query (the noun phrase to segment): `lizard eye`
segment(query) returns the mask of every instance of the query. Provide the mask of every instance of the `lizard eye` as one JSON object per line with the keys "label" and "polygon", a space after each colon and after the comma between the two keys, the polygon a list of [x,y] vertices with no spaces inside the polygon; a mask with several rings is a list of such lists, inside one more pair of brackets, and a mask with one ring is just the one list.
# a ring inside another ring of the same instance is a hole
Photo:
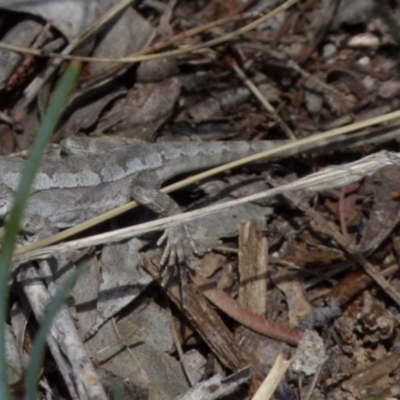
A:
{"label": "lizard eye", "polygon": [[11,202],[6,199],[4,199],[0,198],[0,217],[3,217],[9,212],[11,204],[9,203]]}

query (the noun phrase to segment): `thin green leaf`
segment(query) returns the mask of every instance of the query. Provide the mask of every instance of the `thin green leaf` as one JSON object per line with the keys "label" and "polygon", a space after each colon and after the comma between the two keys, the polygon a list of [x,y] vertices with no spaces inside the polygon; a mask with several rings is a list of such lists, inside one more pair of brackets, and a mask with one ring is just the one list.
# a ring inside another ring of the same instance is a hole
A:
{"label": "thin green leaf", "polygon": [[0,259],[0,371],[0,399],[5,400],[10,399],[7,380],[5,349],[5,333],[6,313],[8,301],[8,283],[10,276],[10,268],[13,253],[16,243],[19,229],[22,219],[24,209],[28,200],[31,187],[38,169],[46,147],[58,122],[67,102],[68,97],[73,88],[81,68],[81,63],[72,61],[60,80],[50,101],[49,106],[32,147],[29,157],[22,172],[21,179],[18,186],[10,214],[6,224],[1,250]]}
{"label": "thin green leaf", "polygon": [[124,392],[122,386],[123,385],[119,385],[115,387],[113,394],[113,400],[124,400]]}
{"label": "thin green leaf", "polygon": [[65,281],[51,301],[46,310],[46,317],[41,321],[39,330],[36,334],[35,339],[33,343],[25,380],[26,396],[26,400],[35,400],[37,397],[37,381],[41,367],[45,351],[46,342],[46,338],[52,324],[54,318],[57,312],[63,303],[68,294],[75,284],[78,278],[87,264],[87,261],[81,261],[72,275]]}

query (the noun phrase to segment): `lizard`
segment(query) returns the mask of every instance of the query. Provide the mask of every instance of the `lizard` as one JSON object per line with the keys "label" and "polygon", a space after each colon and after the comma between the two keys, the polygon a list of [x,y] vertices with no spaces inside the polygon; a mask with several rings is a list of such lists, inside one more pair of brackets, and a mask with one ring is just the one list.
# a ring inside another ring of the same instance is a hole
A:
{"label": "lizard", "polygon": [[[25,214],[22,230],[27,232],[36,233],[45,228],[57,229],[69,228],[122,205],[133,199],[163,216],[173,215],[180,212],[178,204],[169,196],[158,190],[164,182],[181,174],[189,173],[227,163],[249,155],[284,145],[287,149],[278,153],[279,157],[297,154],[328,145],[331,150],[349,140],[334,136],[340,134],[338,130],[327,135],[331,140],[324,140],[325,133],[297,141],[282,140],[270,141],[187,142],[164,142],[152,144],[126,142],[112,138],[101,140],[88,137],[71,137],[64,140],[57,149],[61,149],[65,154],[58,153],[47,155],[35,181]],[[24,161],[23,157],[13,156],[0,156],[0,219],[5,219],[11,207],[13,197]],[[182,258],[182,229],[172,228],[165,232],[161,239],[167,241],[167,247],[162,260],[163,264],[169,258],[169,264],[173,264],[179,251],[178,258]],[[354,144],[375,141],[374,135],[368,139],[363,132],[350,136],[349,142]]]}
{"label": "lizard", "polygon": [[[38,233],[43,230],[68,228],[126,203],[132,199],[162,216],[170,216],[181,212],[179,205],[168,195],[158,190],[165,181],[180,175],[216,166],[287,143],[287,140],[273,141],[168,142],[154,143],[135,143],[118,140],[103,140],[86,137],[70,137],[61,142],[57,151],[46,155],[35,179],[24,215],[22,226],[22,230],[29,233]],[[4,220],[9,212],[24,163],[24,159],[18,155],[0,156],[0,219]],[[166,242],[166,248],[161,262],[171,265],[184,258],[182,245],[185,233],[180,226],[164,231],[159,243]]]}

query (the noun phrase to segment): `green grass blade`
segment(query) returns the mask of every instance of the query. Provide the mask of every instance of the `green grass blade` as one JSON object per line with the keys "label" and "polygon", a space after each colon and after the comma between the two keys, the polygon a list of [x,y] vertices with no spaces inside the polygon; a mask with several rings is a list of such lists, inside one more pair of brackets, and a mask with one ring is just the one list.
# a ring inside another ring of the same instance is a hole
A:
{"label": "green grass blade", "polygon": [[114,388],[113,395],[113,400],[124,400],[124,391],[122,385],[118,385]]}
{"label": "green grass blade", "polygon": [[24,167],[18,187],[15,196],[12,208],[6,224],[0,255],[0,368],[0,399],[7,400],[10,398],[7,382],[5,348],[5,328],[6,314],[8,299],[8,283],[10,276],[10,268],[13,252],[16,244],[19,228],[22,220],[23,212],[27,202],[34,177],[39,168],[46,147],[58,122],[67,102],[68,97],[73,88],[81,68],[81,64],[73,61],[69,66],[61,78],[50,101],[49,106],[32,147],[29,157]]}
{"label": "green grass blade", "polygon": [[25,387],[26,391],[25,400],[35,400],[37,397],[37,382],[44,355],[46,343],[46,337],[50,329],[53,320],[57,312],[63,303],[69,292],[72,289],[87,263],[87,261],[83,261],[77,265],[76,269],[63,284],[51,301],[46,310],[46,316],[40,324],[40,328],[36,335],[33,343],[28,366],[25,381]]}

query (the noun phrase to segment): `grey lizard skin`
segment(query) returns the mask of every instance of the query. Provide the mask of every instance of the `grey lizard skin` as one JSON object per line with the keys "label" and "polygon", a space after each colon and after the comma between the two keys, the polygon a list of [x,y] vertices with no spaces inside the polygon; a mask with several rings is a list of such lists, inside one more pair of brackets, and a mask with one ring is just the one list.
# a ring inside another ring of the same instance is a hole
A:
{"label": "grey lizard skin", "polygon": [[[50,154],[46,156],[36,178],[24,216],[22,230],[35,233],[46,227],[62,229],[75,225],[126,203],[132,199],[163,216],[173,215],[180,212],[179,206],[169,195],[162,193],[158,190],[165,181],[179,175],[217,166],[252,154],[273,148],[288,141],[256,141],[252,142],[238,141],[216,142],[167,142],[152,144],[137,143],[133,144],[119,141],[102,141],[98,139],[76,137],[68,139],[62,143],[62,147],[68,154]],[[0,157],[0,218],[4,219],[9,211],[25,159],[15,156]],[[168,231],[168,239],[173,250],[182,238],[177,233],[177,229]],[[172,260],[176,256],[172,250]]]}

